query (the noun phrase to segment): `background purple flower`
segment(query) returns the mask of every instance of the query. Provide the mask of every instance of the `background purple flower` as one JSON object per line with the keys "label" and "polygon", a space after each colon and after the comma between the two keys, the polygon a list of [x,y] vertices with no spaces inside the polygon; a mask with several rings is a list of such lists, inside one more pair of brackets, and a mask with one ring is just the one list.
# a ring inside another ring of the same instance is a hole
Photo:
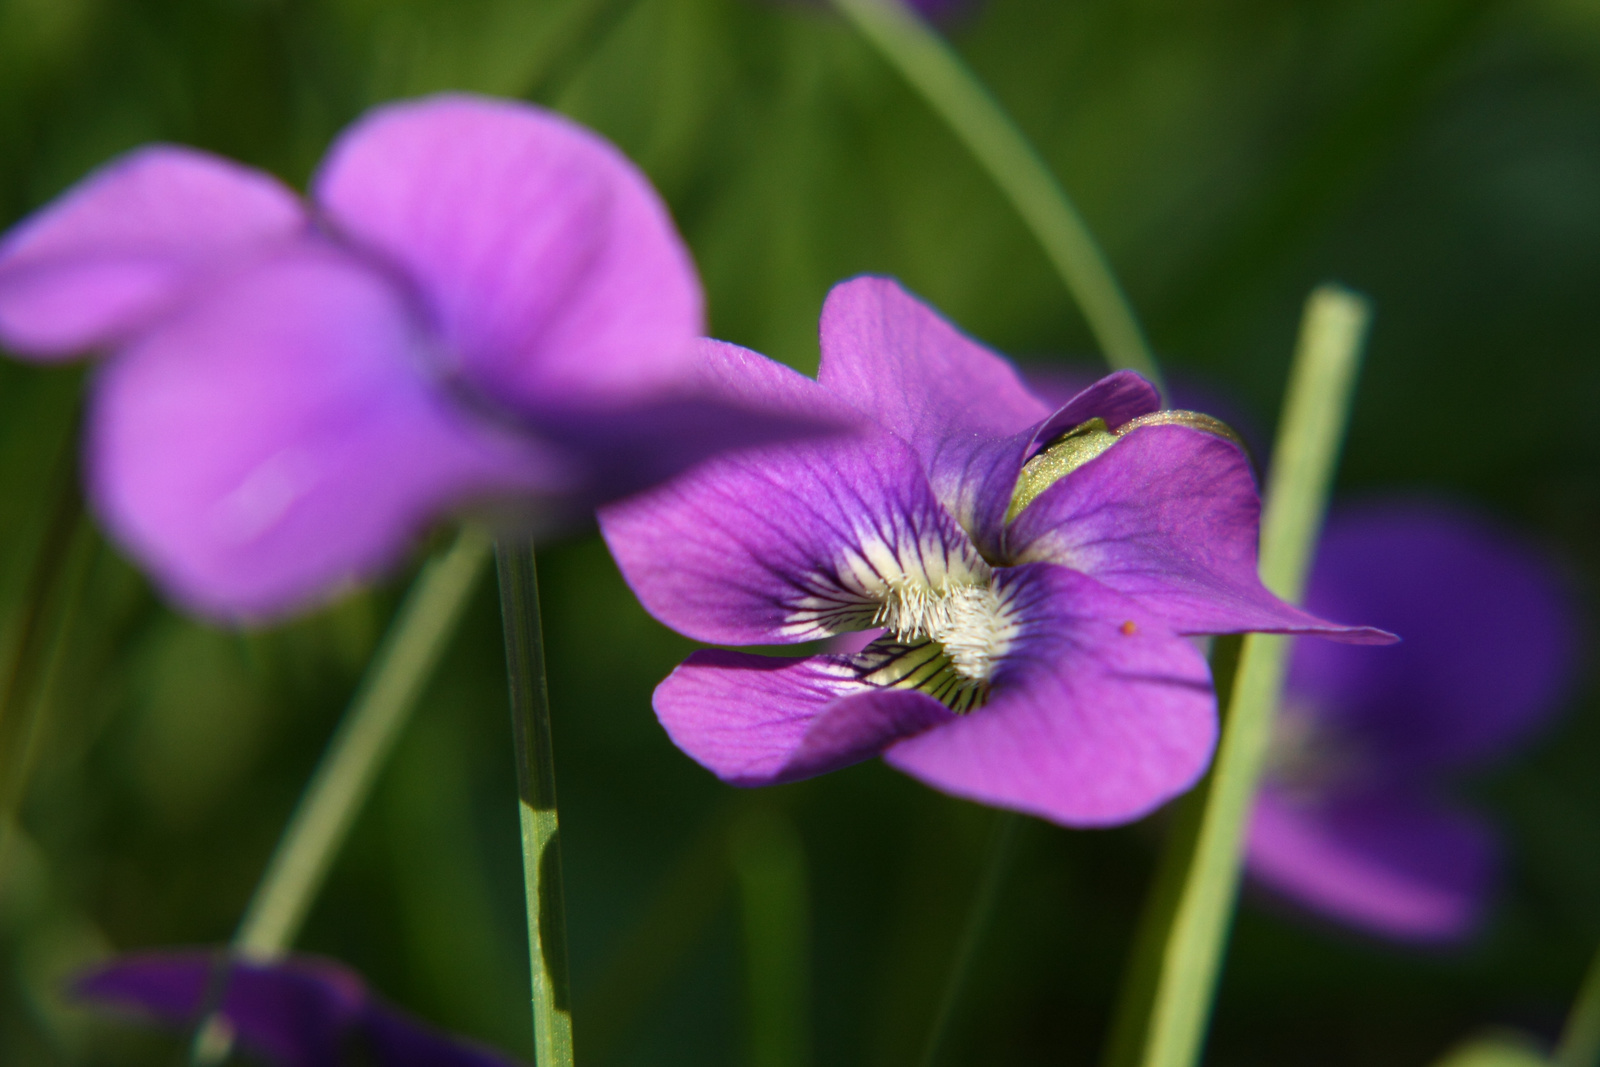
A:
{"label": "background purple flower", "polygon": [[[923,17],[935,23],[947,23],[958,16],[975,11],[980,5],[978,0],[902,0],[905,5]],[[784,3],[826,8],[829,4],[828,0],[779,0]]]}
{"label": "background purple flower", "polygon": [[689,255],[649,182],[605,140],[566,119],[528,105],[463,96],[444,96],[378,108],[343,134],[322,164],[306,204],[271,177],[192,149],[155,145],[106,166],[10,233],[0,245],[0,343],[37,361],[58,360],[91,348],[115,353],[96,382],[85,448],[90,497],[115,536],[187,607],[222,617],[276,615],[316,601],[391,564],[422,527],[445,511],[474,505],[540,530],[674,473],[720,447],[792,433],[779,419],[733,408],[705,392],[687,343],[702,330],[701,290]]}
{"label": "background purple flower", "polygon": [[1486,823],[1447,800],[1440,788],[1451,774],[1501,758],[1551,717],[1574,682],[1580,628],[1572,603],[1553,568],[1534,546],[1470,512],[1427,502],[1386,502],[1338,511],[1329,522],[1311,578],[1306,604],[1321,613],[1353,613],[1404,634],[1401,645],[1369,650],[1302,641],[1294,653],[1268,779],[1258,800],[1249,847],[1249,869],[1258,882],[1318,911],[1370,931],[1415,940],[1451,939],[1468,934],[1481,917],[1495,868],[1496,842]]}
{"label": "background purple flower", "polygon": [[440,1033],[375,998],[357,974],[332,960],[298,955],[276,963],[231,962],[225,976],[219,974],[217,952],[192,951],[129,955],[79,977],[73,989],[78,996],[102,1006],[176,1028],[193,1028],[216,995],[212,983],[225,980],[218,1007],[239,1046],[274,1067],[338,1067],[351,1061],[379,1067],[515,1067],[515,1060]]}
{"label": "background purple flower", "polygon": [[[1009,362],[968,339],[889,279],[868,277],[837,285],[823,310],[821,371],[816,382],[734,346],[707,343],[730,392],[801,414],[857,413],[872,424],[850,438],[776,446],[717,460],[659,489],[601,510],[602,531],[630,585],[655,617],[693,638],[724,644],[795,643],[863,629],[887,631],[859,652],[786,659],[716,649],[691,655],[655,692],[654,707],[676,744],[728,782],[756,786],[808,777],[880,754],[896,767],[944,791],[1078,826],[1133,819],[1191,784],[1208,762],[1217,729],[1209,672],[1186,634],[1266,630],[1331,634],[1348,640],[1387,641],[1381,632],[1330,624],[1283,603],[1263,588],[1255,571],[1259,503],[1247,460],[1233,440],[1186,425],[1151,423],[1161,403],[1150,383],[1128,372],[1107,376],[1055,410],[1028,391]],[[1024,464],[1053,459],[1084,426],[1106,439],[1096,456],[1063,473],[1019,510],[1015,498]]]}

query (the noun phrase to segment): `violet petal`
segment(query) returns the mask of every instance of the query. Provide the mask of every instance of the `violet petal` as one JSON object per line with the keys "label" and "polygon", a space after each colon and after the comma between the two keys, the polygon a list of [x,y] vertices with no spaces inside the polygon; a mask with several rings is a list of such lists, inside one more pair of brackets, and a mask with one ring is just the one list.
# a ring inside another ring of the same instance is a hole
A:
{"label": "violet petal", "polygon": [[676,745],[725,781],[742,786],[763,786],[814,776],[877,756],[891,742],[952,720],[954,715],[934,698],[912,690],[876,689],[861,681],[845,656],[819,656],[797,659],[756,655],[716,649],[695,652],[658,687],[653,700],[658,717]]}
{"label": "violet petal", "polygon": [[[1107,375],[1073,394],[1040,426],[1035,435],[1037,443],[1044,444],[1054,437],[1093,418],[1102,418],[1109,430],[1115,430],[1132,419],[1161,410],[1160,394],[1151,383],[1136,373],[1124,370]],[[1027,380],[1038,392],[1034,377]]]}
{"label": "violet petal", "polygon": [[599,505],[662,483],[715,454],[802,438],[823,438],[848,432],[863,423],[860,414],[833,400],[811,380],[757,354],[730,344],[700,337],[689,344],[690,373],[679,386],[640,403],[594,409],[570,408],[549,412],[537,425],[541,435],[583,456],[588,469],[589,499]]}
{"label": "violet petal", "polygon": [[1055,482],[1017,516],[1007,531],[1007,552],[1018,561],[1045,560],[1083,571],[1163,617],[1181,634],[1213,634],[1257,631],[1316,634],[1354,643],[1389,643],[1394,637],[1378,629],[1333,624],[1281,601],[1261,584],[1257,571],[1257,543],[1260,505],[1247,458],[1238,446],[1222,438],[1184,427],[1159,425],[1134,429],[1103,454]]}
{"label": "violet petal", "polygon": [[364,1014],[362,1032],[375,1067],[517,1067],[517,1061],[476,1044],[445,1035],[380,1002],[371,1000]]}
{"label": "violet petal", "polygon": [[456,93],[379,107],[345,133],[331,150],[314,184],[316,198],[343,235],[379,253],[407,274],[462,378],[498,403],[533,408],[647,397],[686,367],[685,344],[702,331],[702,297],[693,264],[663,204],[644,176],[610,143],[562,116],[530,105]]}
{"label": "violet petal", "polygon": [[[298,960],[270,966],[235,963],[231,968],[220,1007],[242,1046],[278,1067],[339,1067],[346,1034],[359,1018],[366,995],[361,981],[351,972],[326,962]],[[156,953],[125,957],[82,978],[75,987],[81,997],[136,1010],[170,1026],[194,1026],[210,991],[218,960],[215,953]]]}
{"label": "violet petal", "polygon": [[1014,809],[1076,827],[1130,821],[1190,787],[1208,764],[1217,734],[1215,703],[1207,664],[1195,648],[1135,602],[1074,571],[1044,563],[1001,570],[998,580],[1020,627],[1010,650],[999,660],[987,704],[942,727],[894,744],[884,757],[892,765],[938,789],[987,804]]}
{"label": "violet petal", "polygon": [[[329,960],[299,956],[271,963],[231,962],[220,1008],[241,1047],[277,1067],[339,1067],[359,1045],[374,1067],[513,1067],[513,1060],[434,1030],[372,997],[357,973]],[[123,957],[80,978],[74,985],[78,996],[136,1012],[168,1026],[190,1028],[212,994],[219,954],[206,952],[168,952]]]}
{"label": "violet petal", "polygon": [[133,151],[91,174],[59,199],[19,225],[0,244],[0,342],[19,355],[55,360],[125,339],[185,293],[263,248],[305,229],[305,214],[294,195],[270,176],[190,148],[159,145]]}
{"label": "violet petal", "polygon": [[891,279],[867,276],[844,282],[830,292],[822,314],[820,382],[833,393],[861,409],[914,447],[938,496],[970,534],[982,542],[999,529],[1033,427],[1050,414],[1049,408],[1029,392],[1010,362],[968,338]]}
{"label": "violet petal", "polygon": [[1248,858],[1250,874],[1260,883],[1310,907],[1376,933],[1419,941],[1449,940],[1463,936],[1475,927],[1487,897],[1496,854],[1492,833],[1478,819],[1405,789],[1362,792],[1306,805],[1268,787],[1258,795],[1249,835]]}
{"label": "violet petal", "polygon": [[423,342],[407,308],[385,279],[332,248],[308,240],[245,272],[148,334],[108,366],[95,391],[88,446],[91,495],[102,517],[177,599],[196,611],[223,618],[256,618],[290,611],[339,593],[341,585],[374,575],[395,560],[427,520],[445,507],[506,492],[564,492],[573,476],[560,458],[526,440],[503,438],[462,418],[424,376],[417,354]]}
{"label": "violet petal", "polygon": [[[905,574],[939,577],[983,567],[974,548],[930,491],[915,455],[898,439],[879,431],[836,440],[803,442],[716,458],[671,483],[601,510],[601,530],[630,587],[654,617],[693,639],[722,644],[792,643],[868,626],[882,590]],[[795,411],[830,411],[827,395],[809,378],[753,354],[726,346],[779,407],[789,403]]]}
{"label": "violet petal", "polygon": [[1403,634],[1403,644],[1377,652],[1338,649],[1319,642],[1297,645],[1287,687],[1318,715],[1381,764],[1400,769],[1470,764],[1499,753],[1550,719],[1575,681],[1582,628],[1575,605],[1554,568],[1536,546],[1471,513],[1435,502],[1383,502],[1337,511],[1329,521],[1309,582],[1307,604],[1316,611],[1369,619]]}

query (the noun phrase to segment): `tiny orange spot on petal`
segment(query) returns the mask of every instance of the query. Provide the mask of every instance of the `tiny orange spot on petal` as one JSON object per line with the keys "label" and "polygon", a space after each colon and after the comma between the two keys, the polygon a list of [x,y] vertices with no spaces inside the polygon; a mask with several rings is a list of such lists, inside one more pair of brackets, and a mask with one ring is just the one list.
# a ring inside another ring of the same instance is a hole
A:
{"label": "tiny orange spot on petal", "polygon": [[1133,620],[1127,620],[1122,623],[1120,627],[1121,633],[1127,636],[1133,636],[1137,631],[1137,626]]}

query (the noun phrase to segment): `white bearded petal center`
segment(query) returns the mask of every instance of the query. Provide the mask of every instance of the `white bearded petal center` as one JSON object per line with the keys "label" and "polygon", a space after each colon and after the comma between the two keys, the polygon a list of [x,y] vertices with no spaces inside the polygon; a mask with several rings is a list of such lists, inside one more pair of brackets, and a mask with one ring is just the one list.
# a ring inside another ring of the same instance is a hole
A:
{"label": "white bearded petal center", "polygon": [[1019,630],[990,575],[979,583],[948,585],[936,588],[917,581],[899,582],[890,588],[872,622],[884,628],[902,645],[928,641],[939,645],[955,672],[973,682],[988,682],[997,661],[1007,653]]}

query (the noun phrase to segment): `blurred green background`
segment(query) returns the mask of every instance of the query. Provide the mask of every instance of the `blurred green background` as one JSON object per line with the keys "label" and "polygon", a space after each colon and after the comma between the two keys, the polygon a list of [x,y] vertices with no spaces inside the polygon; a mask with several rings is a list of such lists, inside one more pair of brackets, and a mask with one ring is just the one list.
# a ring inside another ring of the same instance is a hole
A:
{"label": "blurred green background", "polygon": [[[1592,610],[1600,561],[1600,5],[1576,0],[990,0],[945,29],[1048,158],[1102,239],[1167,365],[1208,382],[1269,429],[1305,291],[1331,277],[1371,294],[1379,309],[1339,492],[1424,490],[1474,502],[1547,542]],[[335,131],[373,102],[450,87],[531,98],[560,108],[613,138],[659,184],[699,259],[716,335],[814,370],[816,317],[829,284],[862,270],[895,273],[978,337],[1013,355],[1086,364],[1094,355],[1084,325],[1030,236],[963,149],[849,28],[819,7],[739,0],[0,0],[0,224],[11,224],[112,154],[152,139],[199,144],[303,183]],[[981,868],[995,816],[925,789],[877,764],[754,795],[726,789],[673,748],[649,712],[650,689],[691,646],[644,616],[592,534],[542,553],[580,1055],[585,1065],[915,1065]],[[176,617],[99,537],[73,529],[59,493],[83,371],[0,364],[0,642],[12,642],[40,553],[63,550],[82,585],[28,754],[15,721],[0,728],[7,790],[34,764],[0,896],[0,1064],[171,1064],[175,1044],[86,1020],[57,996],[71,966],[110,951],[226,939],[284,820],[405,585],[406,576],[287,628],[238,635]],[[1558,728],[1466,790],[1506,828],[1512,858],[1484,936],[1458,951],[1421,953],[1346,934],[1247,895],[1222,990],[1209,1063],[1423,1065],[1479,1026],[1512,1025],[1550,1036],[1600,935],[1600,709],[1588,684]],[[529,1055],[514,784],[496,604],[486,582],[300,942],[358,966],[386,996],[440,1024]],[[946,1064],[1093,1064],[1159,838],[1159,817],[1139,827],[1087,834],[1028,822],[957,1016]]]}

